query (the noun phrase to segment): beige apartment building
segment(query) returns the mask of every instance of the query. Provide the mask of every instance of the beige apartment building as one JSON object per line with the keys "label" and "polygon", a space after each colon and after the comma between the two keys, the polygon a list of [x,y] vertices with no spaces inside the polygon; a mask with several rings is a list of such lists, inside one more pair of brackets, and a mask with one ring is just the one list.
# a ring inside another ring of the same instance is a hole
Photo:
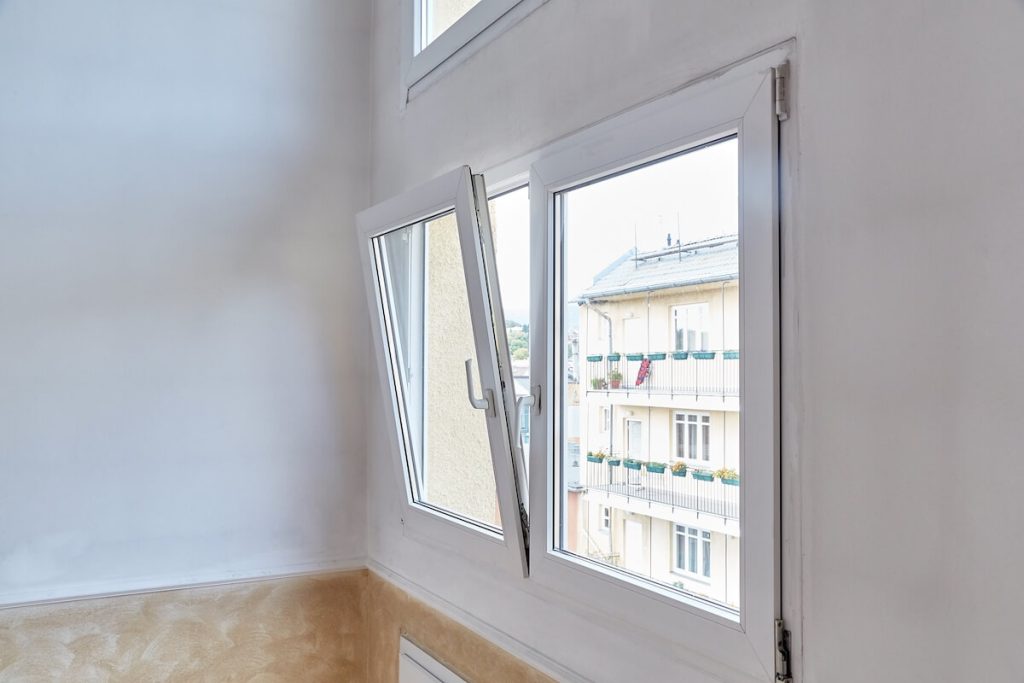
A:
{"label": "beige apartment building", "polygon": [[739,605],[739,295],[737,236],[731,235],[644,253],[629,252],[603,270],[579,296],[579,352],[580,478],[575,500],[580,516],[570,531],[578,553],[728,605]]}

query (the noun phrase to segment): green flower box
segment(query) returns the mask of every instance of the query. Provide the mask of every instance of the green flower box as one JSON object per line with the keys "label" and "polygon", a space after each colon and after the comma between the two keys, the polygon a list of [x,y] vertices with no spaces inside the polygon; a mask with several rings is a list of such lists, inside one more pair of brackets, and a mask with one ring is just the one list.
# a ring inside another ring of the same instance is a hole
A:
{"label": "green flower box", "polygon": [[613,467],[618,466],[622,463],[621,459],[617,458],[611,458],[607,460],[608,465]]}
{"label": "green flower box", "polygon": [[708,472],[693,471],[691,474],[692,478],[702,481],[706,481],[708,482],[713,481],[714,477],[712,473]]}
{"label": "green flower box", "polygon": [[627,460],[624,464],[627,469],[633,470],[637,470],[637,471],[641,469],[641,462],[637,461],[633,461]]}
{"label": "green flower box", "polygon": [[603,360],[603,355],[589,355],[586,357],[588,362],[598,362],[602,360]]}
{"label": "green flower box", "polygon": [[685,351],[677,351],[672,353],[673,359],[678,360],[686,360],[689,354]]}
{"label": "green flower box", "polygon": [[658,361],[666,359],[666,353],[652,353],[648,354],[648,358],[653,361],[656,360]]}
{"label": "green flower box", "polygon": [[685,477],[688,470],[684,469],[679,469],[681,470],[672,470],[672,476],[677,477]]}
{"label": "green flower box", "polygon": [[587,461],[593,463],[602,463],[604,460],[604,458],[598,456],[588,455],[587,456]]}
{"label": "green flower box", "polygon": [[697,351],[690,354],[696,359],[703,360],[707,360],[714,359],[717,353],[713,351]]}
{"label": "green flower box", "polygon": [[645,467],[648,472],[660,474],[665,472],[666,466],[665,464],[657,463],[646,463]]}
{"label": "green flower box", "polygon": [[733,486],[739,486],[741,480],[730,478],[723,478],[721,480],[723,484]]}
{"label": "green flower box", "polygon": [[723,358],[727,360],[738,360],[740,352],[738,351],[727,351],[723,352]]}
{"label": "green flower box", "polygon": [[607,359],[609,361],[616,362],[620,360],[621,358],[621,354],[617,353],[610,353],[612,354],[608,354]]}
{"label": "green flower box", "polygon": [[640,353],[633,353],[629,354],[625,354],[628,361],[636,361],[643,360],[644,354]]}

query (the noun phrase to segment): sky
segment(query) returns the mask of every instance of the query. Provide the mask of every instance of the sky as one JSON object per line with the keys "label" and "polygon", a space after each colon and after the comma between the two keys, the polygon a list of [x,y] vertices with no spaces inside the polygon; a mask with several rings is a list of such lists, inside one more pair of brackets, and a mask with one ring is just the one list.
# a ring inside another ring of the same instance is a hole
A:
{"label": "sky", "polygon": [[[666,234],[685,243],[738,232],[738,145],[734,138],[565,192],[566,296],[570,300],[592,283],[594,276],[635,246],[642,252],[666,247]],[[503,303],[507,321],[529,322],[529,199],[526,187],[491,200],[491,207],[496,233],[495,248]]]}

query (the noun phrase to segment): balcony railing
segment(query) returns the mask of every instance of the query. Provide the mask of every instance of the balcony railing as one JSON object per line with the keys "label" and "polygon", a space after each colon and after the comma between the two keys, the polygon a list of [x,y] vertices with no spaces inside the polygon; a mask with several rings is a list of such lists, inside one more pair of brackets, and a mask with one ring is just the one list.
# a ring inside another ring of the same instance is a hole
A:
{"label": "balcony railing", "polygon": [[735,397],[739,395],[739,351],[707,351],[685,353],[631,354],[588,356],[586,364],[587,368],[586,389],[590,392],[620,392]]}
{"label": "balcony railing", "polygon": [[693,471],[688,471],[685,476],[675,476],[667,466],[663,473],[650,472],[642,464],[639,470],[629,469],[623,459],[618,466],[609,464],[614,458],[599,463],[585,460],[585,480],[583,484],[587,489],[615,494],[639,500],[716,515],[729,519],[739,520],[739,486],[725,484],[720,480],[704,481],[693,478]]}

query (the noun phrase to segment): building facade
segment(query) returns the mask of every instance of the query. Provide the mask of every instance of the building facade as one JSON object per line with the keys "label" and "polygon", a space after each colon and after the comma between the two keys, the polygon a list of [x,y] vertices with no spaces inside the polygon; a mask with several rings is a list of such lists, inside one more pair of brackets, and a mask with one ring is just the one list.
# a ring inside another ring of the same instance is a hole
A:
{"label": "building facade", "polygon": [[739,606],[740,506],[739,296],[737,236],[732,235],[645,253],[629,252],[601,272],[577,300],[579,308],[579,487],[571,499],[576,519],[569,529],[577,553],[729,606]]}

